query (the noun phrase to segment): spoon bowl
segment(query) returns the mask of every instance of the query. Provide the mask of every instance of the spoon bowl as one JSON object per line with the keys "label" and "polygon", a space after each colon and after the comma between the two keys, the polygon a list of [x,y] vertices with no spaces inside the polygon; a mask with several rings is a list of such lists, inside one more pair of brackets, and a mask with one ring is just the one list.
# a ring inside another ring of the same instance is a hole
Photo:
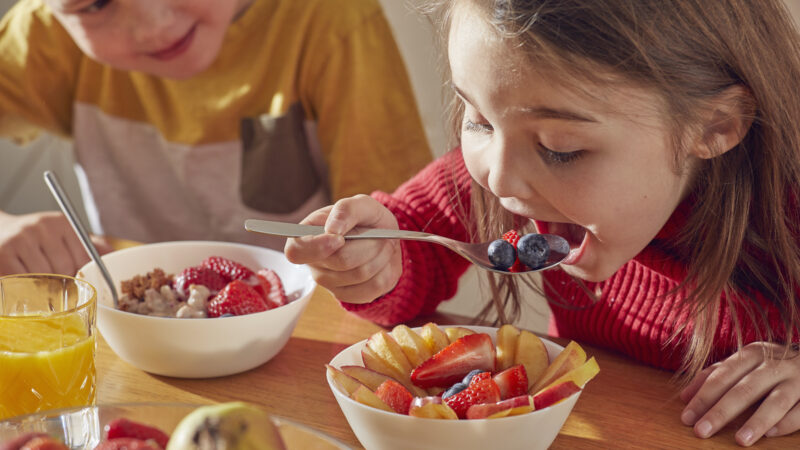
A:
{"label": "spoon bowl", "polygon": [[[560,236],[549,234],[542,234],[550,247],[549,256],[545,262],[535,267],[526,267],[520,271],[511,272],[497,267],[488,259],[488,248],[491,242],[473,243],[464,242],[429,233],[403,230],[367,228],[355,230],[345,235],[344,239],[396,239],[411,240],[435,243],[446,247],[483,269],[504,274],[521,274],[539,271],[551,268],[557,265],[566,258],[570,250],[568,242]],[[324,228],[320,226],[305,225],[282,222],[249,219],[244,222],[246,231],[288,237],[298,237],[325,234]]]}

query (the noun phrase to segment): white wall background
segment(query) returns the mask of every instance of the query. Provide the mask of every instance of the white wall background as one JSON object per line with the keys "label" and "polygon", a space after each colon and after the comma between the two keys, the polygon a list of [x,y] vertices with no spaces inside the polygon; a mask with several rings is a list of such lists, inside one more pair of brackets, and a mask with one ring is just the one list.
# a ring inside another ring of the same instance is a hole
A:
{"label": "white wall background", "polygon": [[[18,214],[44,210],[59,209],[42,181],[42,171],[49,169],[57,173],[76,206],[81,206],[77,184],[72,169],[74,162],[69,142],[45,134],[22,150],[8,141],[0,139],[0,210]],[[436,68],[437,62],[432,43],[432,31],[427,22],[408,9],[405,0],[380,0],[394,31],[399,47],[405,58],[430,143],[435,155],[439,156],[447,150],[442,111],[442,83]],[[471,269],[461,281],[459,293],[454,299],[442,305],[441,310],[468,315],[476,315],[484,301],[475,269]],[[531,294],[519,325],[537,331],[545,331],[548,314],[547,304],[536,295]],[[796,20],[800,24],[800,0],[785,0]],[[0,13],[5,11],[16,2],[12,0],[0,0]]]}

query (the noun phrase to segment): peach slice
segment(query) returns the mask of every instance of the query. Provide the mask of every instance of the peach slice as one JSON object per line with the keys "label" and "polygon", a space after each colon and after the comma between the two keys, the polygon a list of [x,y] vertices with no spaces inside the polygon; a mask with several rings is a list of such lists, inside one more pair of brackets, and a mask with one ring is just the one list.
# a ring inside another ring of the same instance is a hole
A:
{"label": "peach slice", "polygon": [[351,396],[359,386],[364,386],[361,382],[342,371],[326,363],[325,368],[336,386],[346,395]]}
{"label": "peach slice", "polygon": [[395,411],[375,394],[374,392],[365,386],[361,385],[351,395],[352,399],[360,403],[379,409],[394,413]]}
{"label": "peach slice", "polygon": [[469,407],[466,417],[470,419],[497,418],[525,413],[533,410],[533,397],[528,394],[511,398],[494,403],[477,404]]}
{"label": "peach slice", "polygon": [[529,393],[537,393],[545,386],[549,385],[556,379],[573,369],[581,365],[586,362],[586,353],[575,341],[571,341],[561,352],[545,370],[541,377],[537,381]]}
{"label": "peach slice", "polygon": [[545,408],[561,401],[573,394],[581,390],[572,380],[549,385],[549,386],[533,395],[533,404],[535,409],[537,410]]}
{"label": "peach slice", "polygon": [[497,331],[496,338],[496,369],[498,372],[506,369],[514,365],[514,360],[516,352],[517,342],[520,332],[517,328],[509,324],[501,326]]}
{"label": "peach slice", "polygon": [[417,366],[432,356],[433,354],[423,338],[418,333],[407,326],[402,324],[394,327],[391,333],[391,335],[400,346],[410,362],[412,367]]}
{"label": "peach slice", "polygon": [[546,347],[541,339],[533,333],[526,330],[522,330],[517,340],[516,352],[514,358],[514,364],[522,364],[525,368],[529,384],[528,389],[530,390],[536,382],[542,375],[549,364],[549,359]]}
{"label": "peach slice", "polygon": [[405,374],[398,371],[395,367],[391,365],[382,358],[373,350],[369,347],[364,347],[361,352],[364,366],[369,369],[385,375],[398,381],[416,396],[423,396],[428,395],[426,391],[416,386],[411,383],[409,374]]}
{"label": "peach slice", "polygon": [[449,342],[453,342],[462,337],[466,335],[473,334],[476,332],[464,327],[447,327],[444,331],[449,340]]}
{"label": "peach slice", "polygon": [[594,357],[591,357],[583,364],[567,372],[549,384],[551,385],[558,384],[567,381],[571,381],[581,388],[599,372],[599,367]]}
{"label": "peach slice", "polygon": [[368,368],[356,365],[347,365],[340,367],[340,370],[369,388],[374,391],[385,381],[392,378],[384,374]]}
{"label": "peach slice", "polygon": [[448,405],[441,403],[427,403],[420,406],[412,406],[409,412],[410,416],[435,419],[458,420],[457,414]]}
{"label": "peach slice", "polygon": [[450,344],[450,340],[447,336],[436,324],[429,322],[422,327],[419,333],[430,349],[433,355]]}

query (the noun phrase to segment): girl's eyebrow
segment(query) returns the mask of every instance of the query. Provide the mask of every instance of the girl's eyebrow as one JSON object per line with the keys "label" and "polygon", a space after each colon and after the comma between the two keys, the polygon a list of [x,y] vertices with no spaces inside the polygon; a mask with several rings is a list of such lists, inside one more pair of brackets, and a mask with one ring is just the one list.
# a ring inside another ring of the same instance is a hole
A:
{"label": "girl's eyebrow", "polygon": [[[597,123],[599,121],[590,116],[567,110],[537,106],[525,107],[521,108],[521,111],[526,114],[534,116],[538,118],[556,119],[569,121],[593,123]],[[476,104],[463,91],[453,84],[453,87],[457,95],[472,105]]]}

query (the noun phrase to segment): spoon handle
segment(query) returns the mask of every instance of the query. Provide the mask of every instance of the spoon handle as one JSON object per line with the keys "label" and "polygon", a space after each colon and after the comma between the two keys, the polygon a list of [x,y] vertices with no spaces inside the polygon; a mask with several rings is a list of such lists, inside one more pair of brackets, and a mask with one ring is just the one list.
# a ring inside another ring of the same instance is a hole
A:
{"label": "spoon handle", "polygon": [[92,259],[98,266],[103,276],[110,288],[115,308],[118,306],[118,298],[115,286],[111,277],[89,235],[82,223],[68,196],[62,187],[57,177],[53,172],[48,170],[44,172],[44,179],[51,192],[79,238],[85,249]]}
{"label": "spoon handle", "polygon": [[[324,227],[253,219],[249,219],[245,221],[245,229],[248,231],[287,237],[298,237],[324,234]],[[380,229],[357,229],[345,235],[345,239],[400,239],[429,240],[432,235],[428,233],[419,232],[404,230]]]}

